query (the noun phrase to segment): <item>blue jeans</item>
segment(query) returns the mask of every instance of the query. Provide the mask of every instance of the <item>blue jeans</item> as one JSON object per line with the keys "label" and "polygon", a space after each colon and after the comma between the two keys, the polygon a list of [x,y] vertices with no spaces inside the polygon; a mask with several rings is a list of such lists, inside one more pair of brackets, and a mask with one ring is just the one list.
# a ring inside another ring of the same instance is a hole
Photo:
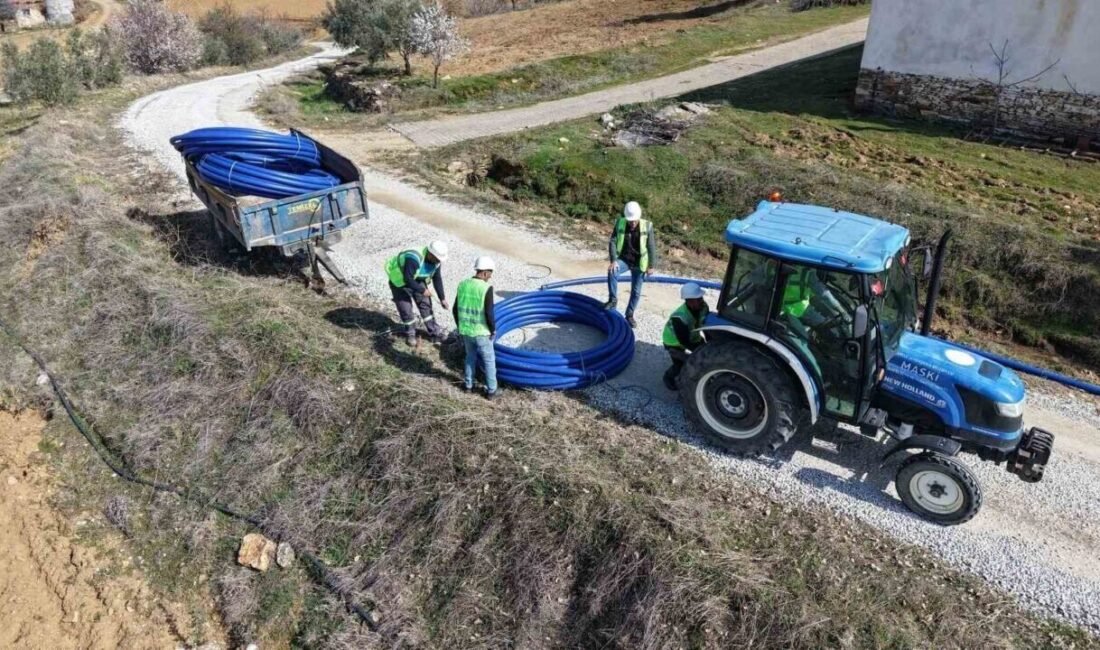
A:
{"label": "blue jeans", "polygon": [[465,387],[473,388],[478,357],[481,358],[487,392],[491,394],[496,392],[498,387],[496,374],[495,353],[492,339],[487,336],[472,337],[468,336],[462,336],[466,352],[465,363]]}
{"label": "blue jeans", "polygon": [[645,277],[645,273],[638,267],[630,267],[621,260],[617,260],[615,271],[609,271],[608,276],[608,281],[609,299],[616,302],[618,298],[618,275],[625,273],[629,270],[631,277],[631,294],[626,311],[627,316],[633,315],[637,307],[641,297]]}

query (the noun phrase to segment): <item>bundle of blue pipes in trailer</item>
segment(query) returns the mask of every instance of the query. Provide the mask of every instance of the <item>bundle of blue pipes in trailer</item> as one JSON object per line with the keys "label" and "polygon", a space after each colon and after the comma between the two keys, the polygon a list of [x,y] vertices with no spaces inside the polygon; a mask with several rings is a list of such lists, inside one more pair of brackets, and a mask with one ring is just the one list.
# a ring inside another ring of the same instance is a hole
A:
{"label": "bundle of blue pipes in trailer", "polygon": [[183,156],[189,187],[208,210],[211,227],[217,240],[225,246],[238,246],[246,252],[272,247],[287,257],[306,254],[315,286],[323,287],[322,266],[338,281],[346,284],[346,280],[328,254],[331,245],[340,240],[342,231],[354,223],[369,216],[367,199],[362,173],[351,160],[303,132],[293,129],[287,134],[247,128],[218,127],[200,129],[171,138],[171,143]]}

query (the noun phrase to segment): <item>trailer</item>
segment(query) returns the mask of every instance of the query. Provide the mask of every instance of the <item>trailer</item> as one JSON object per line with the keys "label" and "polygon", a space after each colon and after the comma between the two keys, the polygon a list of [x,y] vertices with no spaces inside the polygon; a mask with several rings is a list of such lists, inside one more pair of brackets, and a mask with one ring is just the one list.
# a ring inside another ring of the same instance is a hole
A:
{"label": "trailer", "polygon": [[319,266],[323,266],[337,281],[346,284],[346,279],[328,255],[331,245],[340,241],[342,231],[353,223],[369,217],[367,200],[362,173],[354,163],[328,146],[300,131],[291,129],[291,133],[312,140],[320,150],[322,167],[343,181],[340,185],[319,191],[279,199],[267,200],[256,197],[236,197],[203,180],[193,162],[185,157],[186,174],[191,190],[208,210],[212,230],[219,243],[228,247],[237,246],[247,253],[264,248],[275,247],[286,257],[307,254],[314,281],[323,287]]}

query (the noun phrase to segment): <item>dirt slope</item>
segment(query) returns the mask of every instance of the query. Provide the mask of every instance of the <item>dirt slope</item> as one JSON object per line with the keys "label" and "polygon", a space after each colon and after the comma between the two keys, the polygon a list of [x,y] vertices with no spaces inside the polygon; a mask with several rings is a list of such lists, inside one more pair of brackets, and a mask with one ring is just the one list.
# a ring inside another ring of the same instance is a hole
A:
{"label": "dirt slope", "polygon": [[38,451],[44,422],[35,415],[14,416],[0,410],[0,523],[0,620],[0,648],[100,649],[127,648],[174,648],[185,644],[176,621],[188,621],[181,607],[155,599],[138,574],[105,574],[109,564],[101,554],[74,541],[74,523],[57,513],[49,503],[54,486]]}

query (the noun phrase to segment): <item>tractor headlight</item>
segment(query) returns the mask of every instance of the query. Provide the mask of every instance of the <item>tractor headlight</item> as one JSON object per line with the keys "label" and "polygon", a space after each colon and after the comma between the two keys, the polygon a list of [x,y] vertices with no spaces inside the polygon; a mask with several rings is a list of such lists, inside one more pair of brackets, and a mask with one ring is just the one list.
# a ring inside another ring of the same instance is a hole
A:
{"label": "tractor headlight", "polygon": [[997,402],[996,407],[999,415],[1006,418],[1018,418],[1023,416],[1023,409],[1024,401],[1022,400],[1015,403],[1003,403]]}

